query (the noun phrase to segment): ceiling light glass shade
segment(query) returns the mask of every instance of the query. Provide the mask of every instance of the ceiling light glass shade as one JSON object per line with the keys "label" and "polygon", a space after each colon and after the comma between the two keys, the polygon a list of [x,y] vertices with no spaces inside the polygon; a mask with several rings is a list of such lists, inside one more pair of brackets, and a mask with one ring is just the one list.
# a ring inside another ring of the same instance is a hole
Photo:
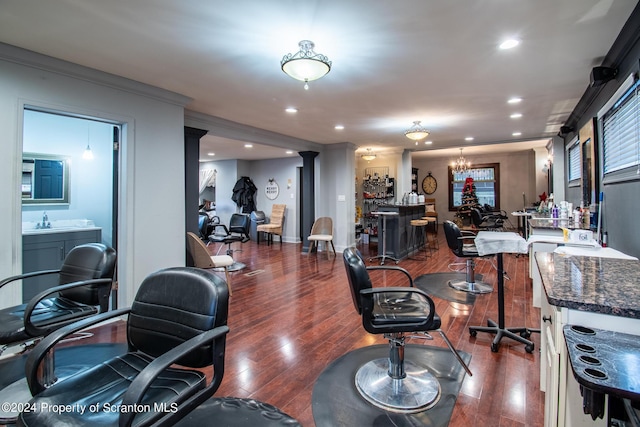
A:
{"label": "ceiling light glass shade", "polygon": [[378,156],[369,148],[368,148],[366,153],[361,155],[361,158],[366,161],[370,161],[375,159]]}
{"label": "ceiling light glass shade", "polygon": [[430,132],[425,128],[421,126],[421,121],[414,121],[412,127],[405,132],[406,137],[415,141],[418,141],[427,137]]}
{"label": "ceiling light glass shade", "polygon": [[471,163],[464,158],[462,154],[462,147],[460,150],[460,155],[459,159],[455,160],[451,165],[453,174],[459,174],[464,173],[471,167]]}
{"label": "ceiling light glass shade", "polygon": [[284,56],[281,62],[281,68],[286,74],[295,79],[305,82],[305,88],[308,88],[307,82],[319,79],[328,73],[331,68],[331,61],[324,55],[315,53],[313,49],[315,46],[313,42],[308,40],[303,40],[299,42],[300,51],[294,54],[288,54]]}
{"label": "ceiling light glass shade", "polygon": [[94,157],[93,153],[89,144],[88,144],[84,152],[83,153],[82,158],[86,160],[92,160]]}

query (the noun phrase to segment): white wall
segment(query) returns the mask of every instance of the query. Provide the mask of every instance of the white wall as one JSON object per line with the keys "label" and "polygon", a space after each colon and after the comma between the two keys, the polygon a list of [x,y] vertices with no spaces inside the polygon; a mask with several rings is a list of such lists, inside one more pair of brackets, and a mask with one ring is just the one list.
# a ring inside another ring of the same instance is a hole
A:
{"label": "white wall", "polygon": [[[296,154],[290,157],[275,159],[252,161],[238,161],[234,160],[205,162],[201,163],[200,169],[213,168],[217,170],[216,201],[216,211],[223,224],[228,224],[232,213],[239,212],[239,209],[231,199],[234,185],[242,176],[249,176],[258,189],[255,196],[256,210],[263,211],[268,218],[273,204],[287,204],[283,236],[283,242],[300,242],[299,217],[299,185],[297,168],[302,166],[302,158]],[[270,178],[274,178],[280,189],[278,197],[272,201],[265,196],[265,188]],[[291,186],[287,188],[288,181],[291,180]]]}
{"label": "white wall", "polygon": [[[21,273],[22,258],[20,177],[22,149],[23,107],[29,105],[101,118],[124,124],[120,167],[121,173],[120,184],[118,266],[119,285],[118,306],[129,305],[141,281],[150,273],[164,267],[185,265],[184,210],[184,104],[188,101],[186,97],[9,46],[0,43],[0,129],[4,130],[1,144],[3,155],[0,159],[0,182],[9,184],[0,186],[0,235],[12,237],[0,240],[0,277]],[[0,289],[0,300],[3,306],[17,304],[21,299],[19,287],[12,286]]]}
{"label": "white wall", "polygon": [[[22,222],[40,222],[45,210],[50,221],[81,219],[89,219],[102,229],[102,242],[111,247],[112,241],[112,182],[113,174],[112,125],[106,123],[28,110],[24,111],[23,151],[66,156],[70,158],[69,204],[61,205],[53,205],[27,204],[22,206]],[[89,160],[81,158],[88,143],[89,143],[95,158]]]}

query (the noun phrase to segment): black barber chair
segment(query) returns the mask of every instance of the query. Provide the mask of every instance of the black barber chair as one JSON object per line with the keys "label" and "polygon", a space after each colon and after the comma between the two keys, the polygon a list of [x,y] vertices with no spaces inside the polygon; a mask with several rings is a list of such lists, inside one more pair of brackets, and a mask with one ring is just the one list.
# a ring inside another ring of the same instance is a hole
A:
{"label": "black barber chair", "polygon": [[[63,407],[74,408],[86,408],[85,412],[44,410],[19,413],[18,425],[39,427],[69,425],[131,426],[172,425],[212,396],[219,386],[223,377],[228,307],[228,288],[223,279],[211,272],[189,267],[176,267],[162,270],[148,276],[141,284],[131,307],[101,314],[67,326],[52,333],[42,340],[28,356],[26,364],[27,381],[34,396],[28,407],[47,408]],[[70,334],[112,318],[127,315],[128,351],[58,382],[45,384],[40,376],[43,361],[50,350],[61,340]],[[213,373],[210,383],[201,368]]]}
{"label": "black barber chair", "polygon": [[[451,221],[444,221],[443,226],[448,246],[455,256],[462,258],[467,258],[465,263],[466,267],[466,276],[465,280],[449,281],[449,286],[457,290],[478,294],[489,293],[493,291],[493,287],[489,284],[484,282],[475,280],[475,258],[479,257],[477,249],[473,243],[473,239],[475,239],[475,234],[468,231],[461,231],[457,225]],[[449,266],[457,265],[460,263],[454,263]]]}
{"label": "black barber chair", "polygon": [[0,282],[0,289],[12,282],[32,277],[49,275],[53,277],[58,276],[57,284],[33,297],[28,303],[0,310],[0,354],[10,345],[32,341],[47,334],[56,329],[82,318],[101,312],[107,311],[114,272],[116,259],[115,250],[99,243],[90,243],[74,247],[65,258],[60,269],[27,273],[10,277]]}
{"label": "black barber chair", "polygon": [[[228,229],[224,224],[214,224],[214,233],[209,236],[208,237],[209,242],[222,243],[227,245],[227,249],[226,254],[233,257],[233,253],[232,244],[236,242],[245,243],[250,240],[249,234],[250,220],[249,215],[236,213],[231,216]],[[246,265],[234,260],[234,263],[228,267],[228,271],[237,271],[246,267]],[[241,251],[241,249],[237,249],[235,251]],[[220,251],[221,247],[218,251],[218,254]]]}
{"label": "black barber chair", "polygon": [[478,208],[471,208],[470,214],[472,222],[478,230],[491,231],[502,231],[504,228],[504,220],[501,215],[483,212]]}
{"label": "black barber chair", "polygon": [[[116,263],[116,250],[99,243],[90,243],[74,247],[65,258],[60,269],[27,273],[10,277],[0,282],[0,287],[19,280],[37,276],[50,277],[53,281],[52,287],[35,295],[28,303],[0,310],[0,354],[11,347],[19,348],[19,353],[29,349],[42,337],[70,323],[107,311]],[[0,401],[22,403],[31,398],[24,374],[9,378],[3,373],[7,385],[0,392]],[[0,413],[0,423],[13,422],[19,413],[14,410],[1,408]],[[49,356],[53,358],[53,352]]]}
{"label": "black barber chair", "polygon": [[[436,313],[433,300],[424,292],[414,287],[412,278],[405,269],[395,266],[376,266],[366,267],[360,253],[354,248],[346,248],[343,253],[343,258],[355,308],[362,317],[363,326],[367,332],[374,334],[383,334],[389,341],[390,349],[388,358],[373,360],[358,368],[355,379],[357,390],[365,399],[374,405],[385,410],[408,413],[420,411],[429,408],[437,402],[440,394],[440,386],[437,379],[424,367],[404,359],[404,348],[406,333],[422,333],[428,336],[427,331],[435,331],[439,332],[449,348],[468,374],[472,375],[470,370],[441,329],[441,320]],[[409,287],[396,287],[374,288],[367,270],[394,270],[405,274],[409,283]]]}

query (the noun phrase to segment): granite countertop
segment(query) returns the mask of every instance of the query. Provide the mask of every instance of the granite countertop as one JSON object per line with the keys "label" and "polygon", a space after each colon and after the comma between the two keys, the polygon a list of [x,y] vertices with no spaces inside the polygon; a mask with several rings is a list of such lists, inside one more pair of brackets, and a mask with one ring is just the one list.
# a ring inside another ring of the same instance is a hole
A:
{"label": "granite countertop", "polygon": [[640,343],[637,336],[576,325],[564,325],[563,331],[574,377],[582,385],[594,391],[634,400],[639,399],[640,389]]}
{"label": "granite countertop", "polygon": [[535,254],[535,259],[541,275],[543,286],[550,304],[557,306],[578,310],[624,317],[640,319],[640,261],[633,260],[570,255],[557,253],[546,253],[540,252]]}

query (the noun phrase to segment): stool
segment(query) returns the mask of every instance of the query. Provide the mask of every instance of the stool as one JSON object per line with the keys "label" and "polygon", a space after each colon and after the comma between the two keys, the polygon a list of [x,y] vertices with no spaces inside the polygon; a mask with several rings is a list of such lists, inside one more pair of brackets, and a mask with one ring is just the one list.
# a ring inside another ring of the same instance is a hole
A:
{"label": "stool", "polygon": [[[427,228],[429,221],[422,219],[415,219],[410,221],[410,225],[412,226],[411,232],[409,236],[408,247],[410,251],[416,246],[418,246],[418,251],[423,248],[424,248],[425,255],[424,258],[411,258],[414,259],[419,259],[426,260],[428,256],[430,251],[428,239]],[[416,245],[416,234],[419,230],[422,237],[419,244],[420,245]]]}
{"label": "stool", "polygon": [[382,240],[382,254],[371,258],[368,260],[372,261],[375,259],[380,259],[380,265],[384,265],[386,258],[390,259],[395,261],[397,265],[400,260],[392,256],[386,255],[387,233],[387,216],[397,216],[400,214],[398,212],[386,211],[375,211],[370,213],[373,215],[382,216],[382,232],[379,231],[378,240]]}
{"label": "stool", "polygon": [[432,217],[426,216],[421,219],[426,221],[430,224],[434,224],[433,235],[431,239],[429,239],[429,227],[426,228],[427,233],[426,236],[427,240],[427,244],[430,250],[439,250],[439,245],[437,237],[437,217]]}

